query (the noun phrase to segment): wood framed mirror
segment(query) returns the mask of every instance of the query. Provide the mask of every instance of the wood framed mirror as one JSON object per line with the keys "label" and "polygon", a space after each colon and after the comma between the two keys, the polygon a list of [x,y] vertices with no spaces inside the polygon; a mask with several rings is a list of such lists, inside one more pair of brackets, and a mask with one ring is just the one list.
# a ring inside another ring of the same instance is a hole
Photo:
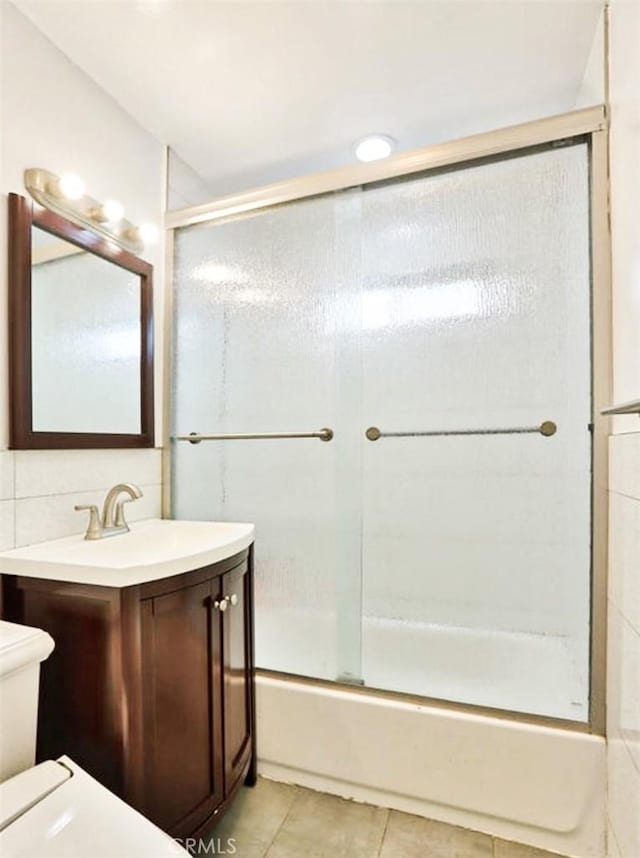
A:
{"label": "wood framed mirror", "polygon": [[70,449],[154,447],[153,347],[153,299],[152,266],[95,233],[41,207],[19,194],[9,194],[9,291],[10,429],[11,449]]}

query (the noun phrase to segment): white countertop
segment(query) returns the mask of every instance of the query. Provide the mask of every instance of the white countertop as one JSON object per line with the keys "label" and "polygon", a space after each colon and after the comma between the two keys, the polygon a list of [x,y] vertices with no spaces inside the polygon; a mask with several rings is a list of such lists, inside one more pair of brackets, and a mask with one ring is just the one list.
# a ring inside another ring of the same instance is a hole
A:
{"label": "white countertop", "polygon": [[249,547],[254,539],[254,525],[247,523],[186,521],[154,519],[130,524],[130,532],[97,540],[85,540],[81,534],[0,553],[0,572],[44,579],[117,587],[125,587],[157,580],[212,564],[232,556]]}

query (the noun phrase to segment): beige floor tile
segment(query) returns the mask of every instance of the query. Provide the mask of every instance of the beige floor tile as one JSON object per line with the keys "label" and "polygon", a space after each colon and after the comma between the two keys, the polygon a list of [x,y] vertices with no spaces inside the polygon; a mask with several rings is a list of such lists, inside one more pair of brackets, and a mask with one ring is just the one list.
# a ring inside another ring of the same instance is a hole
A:
{"label": "beige floor tile", "polygon": [[537,849],[526,845],[497,839],[494,839],[494,858],[563,858],[563,856],[543,850]]}
{"label": "beige floor tile", "polygon": [[297,787],[260,778],[254,788],[242,787],[229,810],[217,826],[203,838],[204,842],[201,854],[206,854],[207,842],[213,837],[216,850],[215,854],[221,854],[224,847],[230,852],[228,839],[233,837],[237,858],[263,858],[289,811],[295,798]]}
{"label": "beige floor tile", "polygon": [[232,845],[238,858],[563,858],[558,855],[519,844],[491,838],[487,835],[402,813],[357,803],[317,792],[260,778],[254,789],[242,788],[229,811],[217,826],[202,839],[202,855],[211,854],[212,840],[216,854],[231,854]]}
{"label": "beige floor tile", "polygon": [[388,824],[379,858],[493,858],[493,844],[490,836],[392,810]]}
{"label": "beige floor tile", "polygon": [[289,813],[267,854],[267,858],[348,858],[377,858],[389,812],[388,810],[341,799],[337,797],[305,790],[299,790]]}

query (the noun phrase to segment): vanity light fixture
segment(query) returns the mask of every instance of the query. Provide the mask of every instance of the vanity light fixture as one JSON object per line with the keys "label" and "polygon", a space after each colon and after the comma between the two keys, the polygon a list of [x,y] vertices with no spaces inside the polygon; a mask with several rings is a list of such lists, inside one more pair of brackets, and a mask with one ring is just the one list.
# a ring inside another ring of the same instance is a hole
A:
{"label": "vanity light fixture", "polygon": [[157,242],[159,233],[157,228],[154,224],[146,223],[138,227],[134,226],[129,227],[126,233],[126,237],[130,240],[135,242],[139,242],[145,245],[150,245]]}
{"label": "vanity light fixture", "polygon": [[146,246],[148,244],[151,245],[157,243],[159,236],[158,228],[153,223],[144,223],[139,227],[138,231],[140,238]]}
{"label": "vanity light fixture", "polygon": [[60,177],[44,169],[32,168],[26,170],[24,176],[25,186],[32,198],[40,205],[64,217],[75,224],[93,231],[124,249],[137,254],[148,244],[154,244],[158,238],[158,228],[151,224],[145,224],[139,227],[125,219],[123,207],[118,201],[111,199],[102,204],[86,194],[84,184],[79,177],[71,173],[65,173]]}
{"label": "vanity light fixture", "polygon": [[124,215],[124,208],[121,203],[113,199],[109,199],[95,210],[91,210],[90,215],[94,220],[103,223],[117,223],[123,219]]}
{"label": "vanity light fixture", "polygon": [[62,197],[73,201],[81,199],[85,193],[85,185],[81,178],[75,174],[71,173],[64,173],[61,177],[47,183],[47,187],[54,196]]}
{"label": "vanity light fixture", "polygon": [[396,142],[393,138],[382,134],[372,134],[362,138],[354,144],[354,150],[357,159],[362,162],[369,162],[383,159],[390,156],[395,148]]}

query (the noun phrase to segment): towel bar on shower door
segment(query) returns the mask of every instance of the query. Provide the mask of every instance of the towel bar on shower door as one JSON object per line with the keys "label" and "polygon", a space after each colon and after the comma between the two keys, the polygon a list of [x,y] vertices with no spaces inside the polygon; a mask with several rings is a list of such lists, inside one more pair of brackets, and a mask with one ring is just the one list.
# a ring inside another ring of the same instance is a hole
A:
{"label": "towel bar on shower door", "polygon": [[381,438],[390,437],[427,437],[450,436],[492,435],[515,434],[540,434],[548,438],[557,432],[557,425],[552,421],[544,421],[539,425],[531,427],[498,428],[482,429],[452,430],[422,431],[398,431],[386,432],[373,425],[364,432],[368,440],[375,441]]}
{"label": "towel bar on shower door", "polygon": [[202,441],[235,440],[244,440],[299,439],[316,438],[322,441],[327,442],[331,441],[334,435],[333,430],[325,427],[317,431],[305,432],[289,432],[241,433],[218,433],[216,434],[192,432],[187,435],[177,435],[173,436],[173,440],[178,441],[187,441],[192,444],[197,444]]}

